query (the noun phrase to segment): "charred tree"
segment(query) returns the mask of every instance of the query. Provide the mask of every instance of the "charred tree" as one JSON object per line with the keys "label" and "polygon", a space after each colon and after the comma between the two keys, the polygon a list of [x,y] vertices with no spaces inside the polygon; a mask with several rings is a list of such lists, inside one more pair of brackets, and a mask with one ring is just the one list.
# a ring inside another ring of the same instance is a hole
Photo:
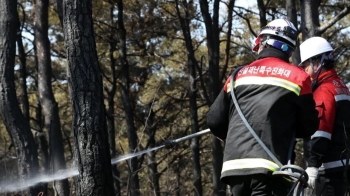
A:
{"label": "charred tree", "polygon": [[[193,2],[188,3],[187,1],[182,1],[181,3],[184,8],[180,10],[180,6],[178,0],[176,0],[176,9],[178,17],[180,21],[183,34],[187,51],[187,65],[189,81],[189,95],[190,105],[191,127],[192,133],[195,133],[199,131],[197,97],[197,87],[195,77],[196,79],[196,67],[198,67],[198,63],[195,57],[194,48],[192,44],[192,41],[190,27],[190,19],[189,8]],[[194,193],[195,196],[200,196],[203,194],[203,190],[201,176],[200,156],[199,149],[199,138],[193,138],[191,141],[191,147],[193,167]]]}
{"label": "charred tree", "polygon": [[[150,180],[150,185],[152,189],[153,196],[160,196],[159,176],[157,168],[156,152],[153,151],[148,153],[147,154],[148,175]],[[146,119],[146,123],[145,124],[146,128],[146,132],[148,136],[148,143],[147,147],[150,149],[156,147],[155,135],[156,131],[156,127],[154,123],[155,114],[152,108],[152,102],[148,104],[150,110],[149,115]]]}
{"label": "charred tree", "polygon": [[[50,52],[50,42],[48,36],[48,18],[49,0],[36,0],[35,8],[34,27],[34,33],[35,37],[34,42],[36,50],[36,54],[38,69],[38,96],[44,117],[44,121],[49,140],[49,160],[52,174],[57,172],[57,171],[66,169],[66,164],[64,156],[64,149],[62,137],[60,120],[58,108],[58,105],[54,97],[51,83],[52,79],[51,57]],[[68,179],[63,179],[59,181],[55,181],[53,185],[54,187],[55,195],[64,196],[69,194],[69,190]]]}
{"label": "charred tree", "polygon": [[68,82],[71,96],[73,112],[74,153],[74,156],[79,173],[75,178],[75,188],[77,196],[84,196],[88,195],[97,196],[110,196],[115,195],[113,184],[111,164],[111,159],[109,150],[108,135],[106,124],[106,118],[103,91],[102,75],[97,55],[94,31],[92,17],[92,0],[63,0],[63,27],[65,39],[65,45],[67,53],[68,67]]}
{"label": "charred tree", "polygon": [[[205,26],[207,35],[207,43],[209,64],[210,98],[209,106],[213,102],[220,92],[220,88],[221,84],[219,74],[220,47],[220,43],[219,16],[219,8],[220,0],[214,0],[213,4],[213,8],[212,17],[210,15],[209,8],[209,4],[207,0],[199,0],[201,11]],[[212,156],[213,160],[212,164],[213,168],[213,195],[218,196],[224,196],[226,191],[225,190],[225,186],[220,180],[221,172],[223,161],[223,148],[220,141],[216,137],[212,136],[212,145],[213,151]],[[232,24],[232,11],[234,4],[234,0],[231,0],[229,3],[230,8],[229,11],[229,23]],[[231,26],[228,30],[228,34],[230,35],[231,31]],[[227,41],[228,44],[227,49],[229,49],[230,40]],[[226,65],[223,72],[226,73]],[[230,36],[227,36],[229,40]]]}
{"label": "charred tree", "polygon": [[[116,132],[114,115],[115,113],[115,100],[114,100],[117,90],[117,76],[116,72],[117,64],[117,60],[114,56],[114,53],[117,49],[117,42],[115,34],[115,31],[111,31],[111,33],[107,35],[107,37],[109,48],[109,55],[111,75],[107,80],[111,86],[105,85],[105,90],[107,93],[107,97],[106,97],[108,105],[107,110],[107,126],[109,138],[110,151],[111,157],[117,157],[116,142]],[[118,169],[117,164],[112,166],[114,188],[117,196],[121,195],[120,178],[120,173]],[[114,20],[115,14],[114,15],[115,9],[115,2],[110,0],[109,19],[111,23],[111,28],[116,31],[116,25]]]}
{"label": "charred tree", "polygon": [[[0,0],[0,80],[0,111],[1,117],[5,125],[16,151],[18,163],[18,171],[20,180],[24,182],[29,180],[37,175],[39,171],[38,156],[34,138],[30,130],[30,127],[28,121],[22,113],[17,99],[14,78],[14,69],[17,33],[19,22],[18,24],[17,2],[12,0]],[[22,195],[37,196],[41,191],[41,185],[36,185],[26,190],[22,191]]]}
{"label": "charred tree", "polygon": [[[288,20],[292,22],[296,28],[298,28],[297,17],[297,13],[295,0],[287,0],[286,3],[287,16]],[[297,45],[294,52],[293,53],[292,57],[292,61],[295,65],[296,64],[301,61],[300,60],[299,44],[299,40],[297,40]]]}
{"label": "charred tree", "polygon": [[[118,36],[119,42],[118,46],[119,52],[119,58],[121,69],[121,89],[122,101],[125,113],[127,126],[127,135],[129,143],[129,153],[135,153],[137,150],[137,138],[136,129],[134,121],[134,110],[131,104],[132,100],[130,97],[130,79],[129,77],[130,73],[129,68],[129,64],[127,59],[126,46],[126,30],[124,24],[123,13],[124,15],[123,9],[124,10],[123,0],[117,0],[118,12]],[[130,190],[131,196],[139,196],[140,194],[139,179],[137,171],[138,169],[138,161],[137,157],[129,159],[129,174]]]}
{"label": "charred tree", "polygon": [[[17,32],[16,43],[17,41],[18,57],[20,62],[19,64],[20,66],[19,71],[20,75],[19,86],[21,93],[20,99],[19,101],[22,105],[22,111],[24,116],[28,122],[28,124],[30,120],[29,109],[29,105],[27,88],[26,79],[27,79],[26,60],[26,54],[24,48],[22,39],[22,35],[21,28],[18,28]],[[20,19],[19,21],[18,13],[17,15],[17,23],[20,24]],[[17,26],[20,27],[20,25]]]}

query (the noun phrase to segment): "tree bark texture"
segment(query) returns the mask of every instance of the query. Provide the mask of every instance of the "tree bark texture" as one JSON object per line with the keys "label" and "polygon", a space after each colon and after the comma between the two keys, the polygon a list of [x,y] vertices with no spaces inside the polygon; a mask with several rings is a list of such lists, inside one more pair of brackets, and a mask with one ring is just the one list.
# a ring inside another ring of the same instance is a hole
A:
{"label": "tree bark texture", "polygon": [[[198,109],[196,100],[197,96],[197,88],[195,79],[196,77],[196,67],[199,65],[195,57],[194,50],[192,43],[191,33],[190,28],[190,16],[187,8],[188,4],[187,1],[182,1],[182,5],[185,7],[184,12],[184,16],[182,16],[179,6],[178,1],[176,0],[176,6],[177,14],[180,20],[181,25],[184,38],[187,51],[187,65],[189,81],[189,90],[190,107],[191,129],[193,134],[199,131],[198,114],[197,109]],[[199,138],[195,138],[191,139],[191,147],[193,168],[194,192],[194,196],[202,196],[203,190],[201,176],[200,156],[199,149]]]}
{"label": "tree bark texture", "polygon": [[319,14],[318,9],[320,2],[319,0],[307,1],[309,0],[300,0],[301,18],[301,27],[302,37],[303,41],[313,36],[319,36],[320,32],[318,30],[319,25],[320,27],[319,18]]}
{"label": "tree bark texture", "polygon": [[261,28],[267,25],[266,12],[266,6],[263,0],[257,0],[257,3],[259,11],[260,29]]}
{"label": "tree bark texture", "polygon": [[[298,28],[297,16],[297,12],[295,0],[286,0],[286,4],[287,16],[288,20],[292,22],[299,32],[300,32]],[[296,40],[296,45],[294,53],[293,51],[292,59],[292,63],[296,65],[298,65],[300,61],[299,41],[300,40]]]}
{"label": "tree bark texture", "polygon": [[[116,134],[115,123],[113,114],[115,113],[115,107],[114,109],[115,103],[114,99],[116,92],[116,73],[115,75],[116,67],[116,61],[114,57],[113,58],[113,53],[116,49],[115,45],[114,43],[110,43],[110,56],[109,56],[111,63],[111,72],[112,76],[111,81],[111,86],[112,87],[107,90],[107,100],[108,104],[107,113],[107,122],[110,150],[111,157],[115,157],[117,156],[116,143]],[[121,195],[120,190],[120,183],[119,181],[120,175],[116,164],[115,166],[112,166],[112,170],[114,179],[114,187],[117,196]]]}
{"label": "tree bark texture", "polygon": [[63,0],[56,0],[56,6],[57,12],[60,22],[60,23],[63,28]]}
{"label": "tree bark texture", "polygon": [[[40,92],[36,91],[36,99],[34,107],[35,115],[34,119],[35,124],[33,126],[35,130],[35,132],[34,137],[37,143],[38,149],[42,156],[41,160],[44,170],[44,172],[49,172],[49,150],[47,136],[48,135],[43,132],[43,119],[42,121],[43,116],[41,106],[39,99],[39,93]],[[38,84],[38,82],[36,79],[35,81],[35,85],[37,88]],[[37,64],[37,61],[34,62]]]}
{"label": "tree bark texture", "polygon": [[[118,12],[118,36],[119,40],[118,44],[119,50],[119,55],[120,65],[122,66],[121,75],[121,87],[122,101],[125,112],[127,127],[127,135],[129,143],[129,153],[135,153],[137,150],[137,135],[134,120],[134,110],[131,104],[132,100],[130,97],[130,80],[129,76],[130,74],[129,69],[129,65],[127,60],[126,45],[126,30],[124,25],[123,12],[124,5],[123,4],[123,0],[117,0]],[[137,157],[136,157],[129,160],[129,177],[130,187],[129,185],[131,196],[139,196],[140,194],[139,179],[137,171],[138,169],[138,161]]]}
{"label": "tree bark texture", "polygon": [[[115,111],[115,100],[114,100],[117,90],[117,78],[116,71],[117,63],[116,59],[113,54],[116,50],[117,39],[116,41],[115,36],[114,31],[109,34],[110,39],[108,43],[109,45],[109,56],[110,62],[111,76],[109,80],[111,86],[107,90],[107,100],[108,104],[107,113],[107,123],[110,149],[110,153],[113,158],[117,156],[116,143],[116,132],[114,115]],[[118,169],[117,164],[112,166],[112,169],[114,181],[113,180],[116,196],[121,196],[120,177],[120,173]],[[115,15],[114,10],[115,12],[115,4],[111,4],[109,12],[110,20],[111,25],[115,28],[116,25],[114,21]]]}
{"label": "tree bark texture", "polygon": [[[215,0],[213,4],[213,17],[211,18],[209,11],[209,4],[207,0],[200,0],[200,6],[203,19],[205,24],[207,36],[207,43],[209,64],[210,98],[210,104],[213,102],[220,92],[220,88],[218,88],[221,84],[219,77],[219,62],[220,58],[219,54],[220,44],[219,37],[220,39],[219,22],[218,20],[219,16],[219,0]],[[225,185],[220,181],[222,164],[223,164],[223,148],[219,140],[213,136],[212,143],[213,152],[212,155],[213,160],[212,164],[213,168],[213,196],[225,196]],[[232,11],[234,3],[234,0],[231,0],[229,4],[232,6],[231,13],[229,16],[232,16]],[[232,17],[228,18],[228,19],[231,24]],[[226,71],[227,66],[225,66],[224,71]],[[230,47],[229,40],[227,42]],[[230,27],[229,30],[228,34],[230,34]],[[230,36],[227,37],[230,38]]]}
{"label": "tree bark texture", "polygon": [[102,79],[96,49],[92,17],[92,0],[64,0],[63,25],[68,64],[68,81],[72,102],[73,113],[74,153],[75,160],[79,171],[79,175],[75,177],[75,187],[77,196],[108,196],[115,195],[113,185],[110,152],[109,154],[108,134],[107,132]]}
{"label": "tree bark texture", "polygon": [[[25,118],[28,122],[29,124],[30,119],[29,108],[29,104],[27,88],[26,80],[27,76],[26,65],[26,56],[22,40],[22,36],[20,30],[18,30],[17,35],[17,40],[18,56],[20,63],[20,68],[19,70],[20,74],[20,78],[19,87],[21,90],[20,102],[22,105],[22,111]],[[19,24],[19,19],[18,22]]]}
{"label": "tree bark texture", "polygon": [[[152,151],[152,152],[147,153],[148,176],[149,176],[150,186],[152,189],[152,195],[155,196],[160,196],[159,176],[157,168],[156,152]],[[149,149],[156,147],[155,135],[156,131],[156,127],[154,126],[153,126],[155,114],[152,109],[152,103],[149,104],[149,109],[150,111],[145,123],[146,127],[146,132],[148,136],[148,145],[147,145]]]}
{"label": "tree bark texture", "polygon": [[[49,0],[36,0],[34,23],[35,44],[38,69],[38,91],[40,104],[43,112],[45,127],[49,137],[49,150],[51,171],[55,173],[60,170],[66,169],[66,164],[64,156],[64,149],[62,137],[60,120],[57,101],[55,100],[51,84],[52,78],[51,58],[50,51],[50,42],[48,36],[48,18]],[[63,179],[53,183],[55,195],[60,196],[64,196],[69,195],[69,190],[68,179]]]}
{"label": "tree bark texture", "polygon": [[[38,156],[34,138],[30,130],[29,123],[22,113],[17,100],[14,78],[14,69],[16,45],[16,40],[18,25],[17,2],[12,0],[0,0],[0,114],[15,148],[18,162],[18,171],[20,180],[24,182],[29,180],[39,173]],[[41,190],[41,186],[37,185],[29,188],[29,189],[22,191],[22,195],[37,196]]]}

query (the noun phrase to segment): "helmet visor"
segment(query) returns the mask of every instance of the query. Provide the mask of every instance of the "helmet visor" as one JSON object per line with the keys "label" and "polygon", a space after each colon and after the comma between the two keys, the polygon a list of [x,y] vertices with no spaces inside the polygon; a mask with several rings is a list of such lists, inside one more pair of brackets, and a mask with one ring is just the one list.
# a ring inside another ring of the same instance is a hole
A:
{"label": "helmet visor", "polygon": [[295,40],[297,39],[298,33],[295,29],[289,26],[266,26],[261,29],[261,33],[259,34],[268,34],[277,36],[282,38],[288,41],[294,46],[295,46]]}

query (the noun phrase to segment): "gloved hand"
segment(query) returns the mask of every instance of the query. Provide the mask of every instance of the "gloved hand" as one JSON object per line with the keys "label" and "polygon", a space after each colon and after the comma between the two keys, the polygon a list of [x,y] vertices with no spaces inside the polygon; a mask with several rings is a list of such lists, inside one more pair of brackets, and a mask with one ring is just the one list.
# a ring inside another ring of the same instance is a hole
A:
{"label": "gloved hand", "polygon": [[309,167],[305,170],[308,175],[309,179],[308,178],[308,183],[309,187],[313,189],[315,188],[315,184],[318,174],[318,168],[314,167]]}

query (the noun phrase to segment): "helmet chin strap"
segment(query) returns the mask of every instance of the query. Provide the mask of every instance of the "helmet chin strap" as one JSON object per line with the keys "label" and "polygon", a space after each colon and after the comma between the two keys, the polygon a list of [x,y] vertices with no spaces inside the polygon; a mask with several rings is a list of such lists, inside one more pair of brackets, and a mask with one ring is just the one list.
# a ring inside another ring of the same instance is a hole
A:
{"label": "helmet chin strap", "polygon": [[316,65],[314,65],[312,60],[311,58],[309,59],[310,65],[312,69],[314,80],[312,82],[312,91],[315,91],[318,86],[319,86],[318,82],[318,78],[321,72],[321,70],[324,64],[325,56],[326,58],[325,54],[322,54],[321,60],[317,69],[315,71],[314,66]]}

